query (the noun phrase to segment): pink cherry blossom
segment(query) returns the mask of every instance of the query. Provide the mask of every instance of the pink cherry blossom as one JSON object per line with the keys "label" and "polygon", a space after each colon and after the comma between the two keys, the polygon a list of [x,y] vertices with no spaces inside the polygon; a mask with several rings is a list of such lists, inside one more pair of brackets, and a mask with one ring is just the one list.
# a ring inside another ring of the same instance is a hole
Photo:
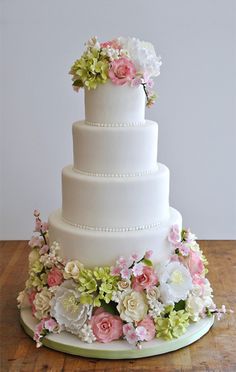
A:
{"label": "pink cherry blossom", "polygon": [[120,57],[122,58],[116,59],[110,63],[110,66],[108,74],[112,82],[116,85],[123,85],[127,83],[127,82],[131,82],[134,77],[135,77],[136,71],[135,67],[132,61],[125,57]]}
{"label": "pink cherry blossom", "polygon": [[93,315],[89,323],[91,326],[94,334],[98,342],[101,342],[106,343],[121,338],[123,334],[123,323],[119,316],[115,316],[107,312],[104,311],[97,315]]}
{"label": "pink cherry blossom", "polygon": [[136,77],[132,79],[131,82],[131,87],[138,87],[141,83],[142,85],[142,79],[140,77]]}
{"label": "pink cherry blossom", "polygon": [[142,341],[146,340],[147,335],[147,331],[145,327],[143,326],[138,326],[136,329],[136,333],[139,339],[139,341]]}
{"label": "pink cherry blossom", "polygon": [[40,216],[40,211],[37,209],[34,210],[34,215],[36,218]]}
{"label": "pink cherry blossom", "polygon": [[40,232],[42,223],[41,224],[41,220],[37,218],[35,222],[35,230],[33,231],[37,232]]}
{"label": "pink cherry blossom", "polygon": [[153,254],[153,250],[149,250],[145,252],[145,257],[146,259],[150,259],[151,258]]}
{"label": "pink cherry blossom", "polygon": [[146,335],[144,339],[144,340],[148,341],[152,340],[155,336],[156,331],[155,329],[155,325],[153,321],[150,317],[146,317],[146,318],[138,323],[138,326],[141,326],[145,328],[146,330]]}
{"label": "pink cherry blossom", "polygon": [[42,225],[42,227],[41,228],[43,233],[47,232],[48,230],[48,223],[47,222],[43,222]]}
{"label": "pink cherry blossom", "polygon": [[122,279],[129,279],[132,273],[132,270],[127,268],[126,266],[125,268],[123,268],[120,272],[120,276],[121,274]]}
{"label": "pink cherry blossom", "polygon": [[146,266],[144,266],[143,269],[143,273],[140,275],[133,278],[132,284],[132,288],[137,291],[142,291],[143,289],[147,289],[157,284],[158,283],[158,279],[155,273],[154,272],[153,268]]}
{"label": "pink cherry blossom", "polygon": [[141,275],[143,274],[143,270],[144,266],[142,263],[138,263],[136,264],[135,264],[132,270],[133,271],[133,275],[136,277]]}
{"label": "pink cherry blossom", "polygon": [[120,274],[121,268],[117,266],[112,266],[110,270],[111,275],[114,276],[119,276]]}
{"label": "pink cherry blossom", "polygon": [[46,328],[49,332],[53,332],[53,331],[58,325],[56,321],[54,319],[50,318],[46,320],[45,321],[45,326],[44,324],[45,330]]}
{"label": "pink cherry blossom", "polygon": [[132,329],[125,334],[125,337],[128,342],[128,343],[132,344],[136,344],[139,340],[139,338],[137,334],[135,329],[134,328]]}
{"label": "pink cherry blossom", "polygon": [[130,331],[134,329],[133,325],[131,323],[127,323],[123,325],[123,332],[125,336],[129,331]]}
{"label": "pink cherry blossom", "polygon": [[183,257],[184,255],[185,257],[189,255],[190,251],[190,248],[183,243],[181,242],[179,243],[177,243],[175,247],[175,248],[179,249],[179,251]]}
{"label": "pink cherry blossom", "polygon": [[41,247],[42,243],[42,239],[41,238],[37,236],[33,236],[29,242],[28,244],[33,248],[36,247]]}
{"label": "pink cherry blossom", "polygon": [[121,49],[121,44],[120,46],[119,42],[115,39],[110,41],[104,42],[100,44],[101,48],[106,48],[119,49],[117,50]]}
{"label": "pink cherry blossom", "polygon": [[63,274],[58,268],[54,266],[50,271],[48,274],[47,280],[47,284],[51,287],[60,285],[63,281]]}
{"label": "pink cherry blossom", "polygon": [[49,250],[49,246],[47,245],[43,245],[41,249],[39,251],[40,254],[42,255],[48,252]]}
{"label": "pink cherry blossom", "polygon": [[179,228],[180,227],[176,224],[172,226],[169,233],[168,238],[168,239],[170,243],[175,245],[177,243],[181,241],[181,237]]}

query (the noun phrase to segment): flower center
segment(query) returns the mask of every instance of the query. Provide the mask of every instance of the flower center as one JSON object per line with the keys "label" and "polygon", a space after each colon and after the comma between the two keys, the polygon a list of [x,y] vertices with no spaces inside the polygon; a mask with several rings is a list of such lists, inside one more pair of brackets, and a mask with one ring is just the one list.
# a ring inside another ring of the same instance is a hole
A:
{"label": "flower center", "polygon": [[79,302],[73,294],[70,294],[63,299],[62,303],[65,310],[71,313],[75,313],[76,312],[78,308]]}
{"label": "flower center", "polygon": [[182,273],[179,271],[176,270],[174,271],[173,272],[170,279],[171,279],[171,282],[175,284],[179,284],[183,283],[184,280],[183,277]]}

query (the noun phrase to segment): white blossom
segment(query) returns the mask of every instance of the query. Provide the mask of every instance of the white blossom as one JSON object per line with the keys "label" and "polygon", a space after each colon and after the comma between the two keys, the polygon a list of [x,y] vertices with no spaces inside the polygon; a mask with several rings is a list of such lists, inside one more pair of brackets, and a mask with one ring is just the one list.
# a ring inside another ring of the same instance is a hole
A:
{"label": "white blossom", "polygon": [[85,323],[79,331],[78,334],[79,339],[84,342],[91,343],[97,340],[96,339],[96,338],[92,330],[92,329],[91,325],[86,324]]}
{"label": "white blossom", "polygon": [[56,291],[55,296],[51,301],[51,316],[55,318],[59,325],[66,330],[71,333],[78,335],[80,330],[87,320],[90,313],[91,306],[82,304],[80,302],[80,292],[76,288],[75,283],[71,280],[67,280],[61,284]]}
{"label": "white blossom", "polygon": [[159,279],[160,285],[159,287],[160,291],[160,297],[161,301],[165,304],[173,304],[181,300],[185,300],[189,292],[192,288],[192,279],[190,273],[184,265],[178,262],[170,262],[165,265],[160,265],[162,266],[157,267],[157,274]]}
{"label": "white blossom", "polygon": [[150,43],[142,41],[136,38],[129,38],[119,37],[118,40],[121,45],[123,49],[128,51],[128,56],[133,62],[138,73],[146,73],[149,77],[154,76],[158,76],[160,73],[160,67],[162,63],[160,57],[156,55],[153,45]]}

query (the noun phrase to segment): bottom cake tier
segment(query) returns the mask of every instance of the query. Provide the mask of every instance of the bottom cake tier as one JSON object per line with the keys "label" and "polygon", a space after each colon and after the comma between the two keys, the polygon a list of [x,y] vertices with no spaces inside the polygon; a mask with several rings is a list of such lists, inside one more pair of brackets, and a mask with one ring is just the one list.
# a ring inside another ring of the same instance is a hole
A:
{"label": "bottom cake tier", "polygon": [[[135,348],[124,340],[115,341],[105,344],[96,342],[89,344],[82,342],[74,335],[67,332],[63,332],[60,334],[51,334],[45,337],[42,342],[44,346],[63,352],[74,355],[93,358],[106,359],[130,359],[147,357],[167,353],[184,347],[191,344],[199,339],[208,332],[214,322],[214,317],[202,319],[196,323],[191,324],[188,328],[185,334],[178,338],[167,341],[160,339],[155,339],[151,341],[143,343],[142,349]],[[33,317],[30,308],[21,310],[21,323],[26,333],[32,338],[38,321]]]}
{"label": "bottom cake tier", "polygon": [[49,239],[51,244],[55,241],[59,243],[61,256],[65,258],[74,259],[78,260],[88,267],[113,265],[118,256],[128,256],[134,253],[141,254],[148,250],[152,250],[153,254],[152,258],[153,262],[161,262],[167,260],[171,254],[171,245],[167,238],[171,226],[178,225],[181,231],[182,225],[182,215],[176,210],[170,207],[170,217],[155,228],[145,228],[140,230],[116,232],[90,230],[77,227],[69,224],[62,219],[61,210],[57,210],[49,216]]}

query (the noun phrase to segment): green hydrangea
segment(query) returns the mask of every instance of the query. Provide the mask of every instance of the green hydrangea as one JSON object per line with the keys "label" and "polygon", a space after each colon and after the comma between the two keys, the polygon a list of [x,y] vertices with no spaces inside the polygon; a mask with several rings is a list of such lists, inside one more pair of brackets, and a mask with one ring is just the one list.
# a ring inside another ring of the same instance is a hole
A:
{"label": "green hydrangea", "polygon": [[108,77],[109,62],[106,56],[105,56],[100,53],[100,49],[94,48],[92,47],[87,49],[80,59],[76,60],[73,64],[69,73],[73,76],[72,78],[73,82],[73,86],[78,87],[86,87],[89,89],[94,89],[98,86],[96,85],[105,83]]}
{"label": "green hydrangea", "polygon": [[34,288],[38,290],[42,289],[47,283],[47,274],[45,273],[35,273],[34,271],[30,271],[32,272],[29,272],[29,276],[27,281],[26,282],[26,287],[27,289]]}
{"label": "green hydrangea", "polygon": [[108,267],[105,267],[101,268],[95,268],[94,271],[94,275],[96,279],[99,283],[99,299],[103,300],[107,303],[111,302],[113,292],[118,290],[117,289],[117,284],[120,278],[116,276],[112,276],[110,273],[110,268]]}
{"label": "green hydrangea", "polygon": [[107,303],[111,302],[113,292],[117,290],[117,283],[120,278],[110,275],[110,267],[106,267],[100,268],[96,267],[94,270],[86,269],[82,269],[79,274],[78,281],[78,289],[81,293],[80,301],[85,304],[92,304],[97,307],[101,306],[101,301],[103,300]]}
{"label": "green hydrangea", "polygon": [[171,340],[171,339],[180,337],[181,335],[185,333],[187,328],[189,324],[189,312],[188,314],[185,310],[181,310],[177,311],[173,310],[165,317],[158,317],[155,319],[156,331],[157,331],[156,336],[158,338],[162,338],[166,340]]}

